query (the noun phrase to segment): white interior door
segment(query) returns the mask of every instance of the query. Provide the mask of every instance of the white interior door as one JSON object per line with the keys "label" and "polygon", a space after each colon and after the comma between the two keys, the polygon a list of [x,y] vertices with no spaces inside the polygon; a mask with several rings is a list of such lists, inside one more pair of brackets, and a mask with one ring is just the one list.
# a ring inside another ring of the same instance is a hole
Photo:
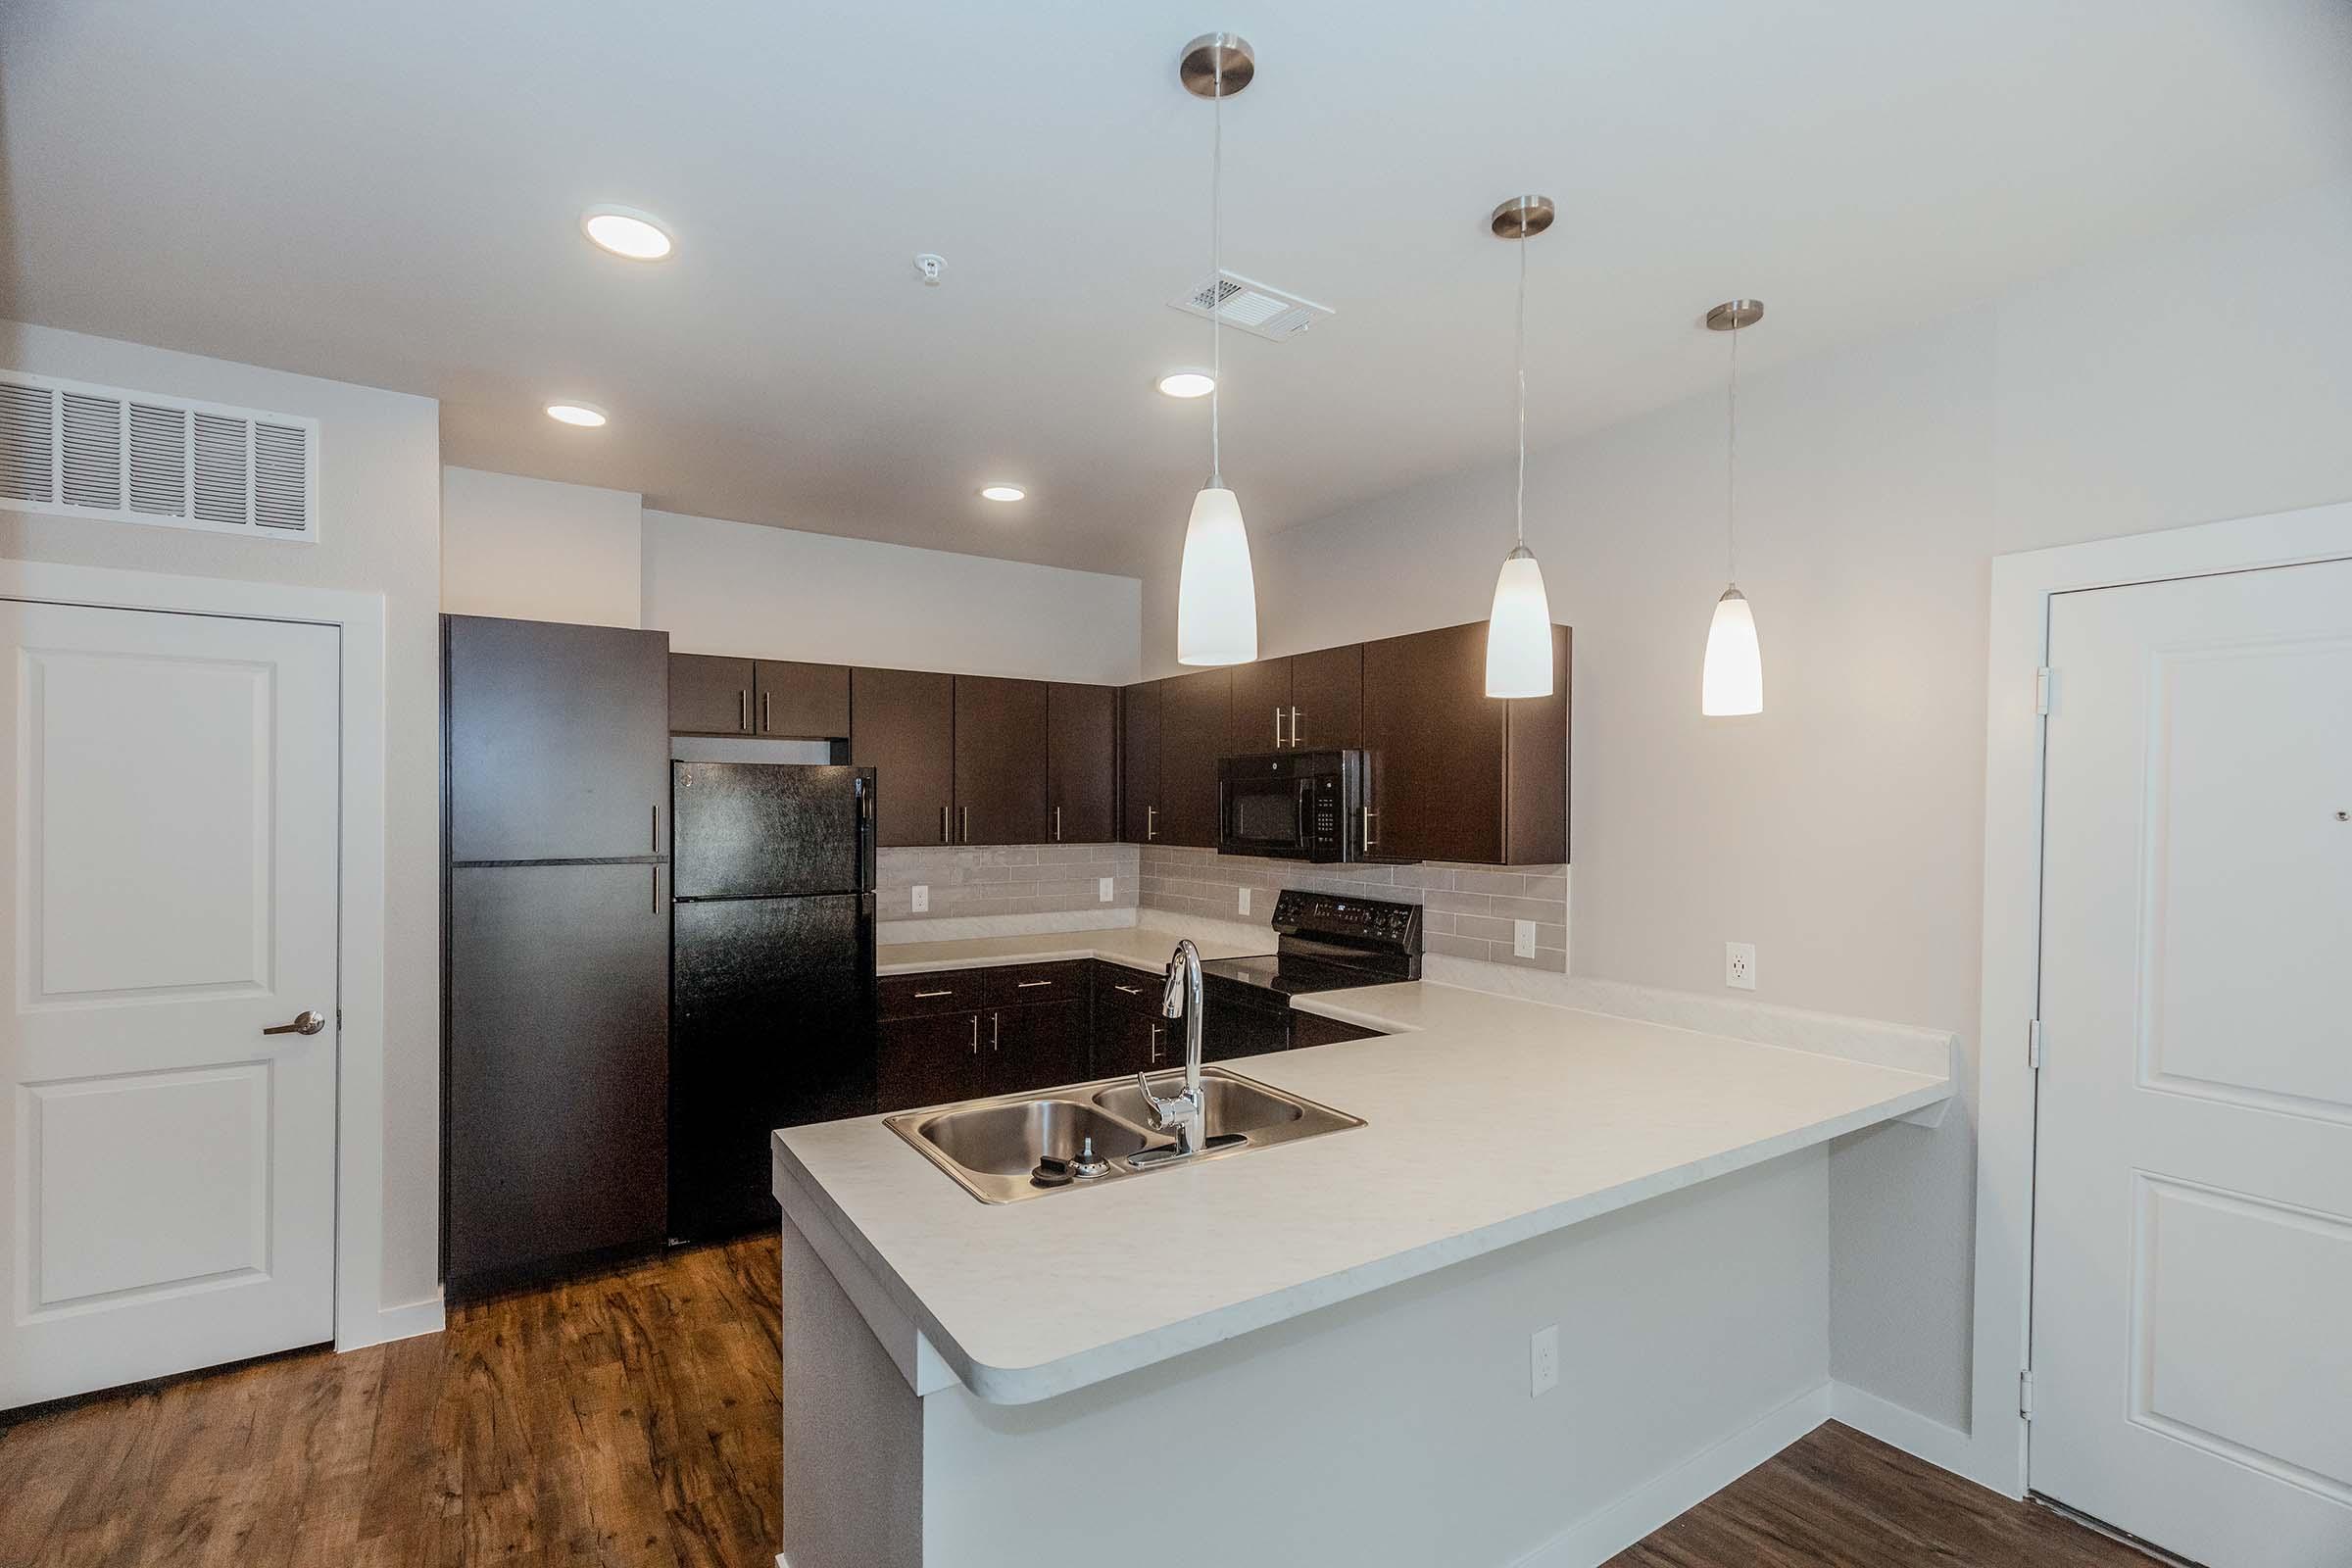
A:
{"label": "white interior door", "polygon": [[[332,626],[0,601],[1,815],[13,849],[0,950],[9,1023],[0,1060],[9,1104],[0,1125],[0,1284],[7,1305],[0,1340],[0,1408],[332,1339],[333,1307],[337,880],[338,633]],[[266,1033],[309,1010],[324,1016],[318,1033]]]}
{"label": "white interior door", "polygon": [[2034,1489],[2199,1562],[2254,1568],[2352,1564],[2352,1009],[2343,987],[2352,945],[2352,561],[2065,594],[2052,607],[2053,710],[2048,723],[2041,1011],[2047,1036],[2037,1133],[2030,1475]]}

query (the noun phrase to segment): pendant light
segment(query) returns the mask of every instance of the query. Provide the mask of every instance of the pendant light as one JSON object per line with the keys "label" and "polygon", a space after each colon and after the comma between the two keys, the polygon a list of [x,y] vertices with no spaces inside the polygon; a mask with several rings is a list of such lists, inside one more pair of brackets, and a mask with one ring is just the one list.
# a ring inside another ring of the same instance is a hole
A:
{"label": "pendant light", "polygon": [[1702,673],[1702,716],[1753,715],[1763,710],[1763,678],[1760,650],[1752,610],[1737,583],[1736,527],[1737,378],[1739,331],[1760,319],[1765,308],[1759,300],[1734,300],[1713,308],[1705,318],[1709,329],[1730,334],[1731,346],[1727,400],[1727,477],[1726,510],[1728,586],[1716,605],[1706,646]]}
{"label": "pendant light", "polygon": [[1247,88],[1255,74],[1251,46],[1234,34],[1217,32],[1202,35],[1187,45],[1180,60],[1180,77],[1189,92],[1210,99],[1214,107],[1210,227],[1212,271],[1207,304],[1212,325],[1211,473],[1193,503],[1183,551],[1177,620],[1177,660],[1186,665],[1225,665],[1254,662],[1258,654],[1253,576],[1246,526],[1236,495],[1222,483],[1220,461],[1221,329],[1223,300],[1221,259],[1221,125],[1223,98]]}
{"label": "pendant light", "polygon": [[1492,699],[1548,697],[1553,691],[1553,636],[1546,592],[1539,564],[1525,543],[1526,414],[1525,330],[1526,240],[1546,231],[1554,219],[1554,204],[1547,198],[1530,195],[1507,200],[1490,214],[1490,229],[1497,237],[1514,241],[1518,252],[1518,283],[1515,339],[1518,455],[1515,544],[1499,569],[1488,628],[1485,692]]}

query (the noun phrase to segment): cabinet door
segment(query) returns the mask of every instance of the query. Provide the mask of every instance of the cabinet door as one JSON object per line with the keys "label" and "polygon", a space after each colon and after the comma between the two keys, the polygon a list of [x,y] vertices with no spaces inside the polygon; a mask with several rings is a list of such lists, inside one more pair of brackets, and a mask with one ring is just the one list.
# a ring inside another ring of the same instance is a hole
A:
{"label": "cabinet door", "polygon": [[1286,733],[1292,746],[1317,749],[1353,748],[1360,745],[1363,646],[1358,644],[1294,656],[1290,661],[1290,692]]}
{"label": "cabinet door", "polygon": [[1048,815],[1046,800],[1047,686],[1039,681],[954,676],[954,772],[955,839],[961,844],[1035,844],[1048,839]]}
{"label": "cabinet door", "polygon": [[1020,1093],[1082,1081],[1089,1076],[1088,1008],[1083,999],[1063,1002],[998,1008],[982,1020],[982,1093],[990,1095]]}
{"label": "cabinet door", "polygon": [[1048,836],[1054,842],[1092,844],[1111,842],[1117,835],[1116,811],[1118,744],[1117,694],[1115,687],[1055,683],[1048,688],[1047,786],[1049,817]]}
{"label": "cabinet door", "polygon": [[876,768],[876,844],[888,848],[950,843],[950,814],[954,784],[954,677],[948,674],[858,667],[852,670],[851,749],[854,765]]}
{"label": "cabinet door", "polygon": [[1569,627],[1553,626],[1553,694],[1546,698],[1514,699],[1505,703],[1506,742],[1503,862],[1511,864],[1554,864],[1568,861],[1569,767],[1572,667],[1572,633]]}
{"label": "cabinet door", "polygon": [[657,855],[665,841],[669,768],[666,633],[468,616],[450,616],[444,621],[445,753],[448,782],[448,853],[455,862],[612,858]]}
{"label": "cabinet door", "polygon": [[753,723],[758,734],[782,737],[832,738],[849,736],[851,728],[850,669],[846,666],[762,660],[757,662],[755,677],[756,710]]}
{"label": "cabinet door", "polygon": [[1227,738],[1230,681],[1228,668],[1213,668],[1167,679],[1162,682],[1160,795],[1157,842],[1214,849],[1219,835],[1218,762]]}
{"label": "cabinet door", "polygon": [[878,1107],[885,1112],[973,1099],[981,1095],[984,1015],[974,1012],[896,1019],[883,1022],[878,1029],[877,1063]]}
{"label": "cabinet door", "polygon": [[456,1285],[518,1276],[579,1254],[662,1242],[665,1229],[669,906],[664,866],[638,864],[460,867],[449,872],[444,1228],[448,1278]]}
{"label": "cabinet door", "polygon": [[[1182,1037],[1170,1035],[1170,1026],[1165,1019],[1130,1009],[1110,1008],[1099,1011],[1091,1077],[1103,1078],[1128,1076],[1139,1071],[1157,1071],[1171,1064],[1181,1065]],[[1172,1037],[1176,1043],[1172,1054],[1169,1044]]]}
{"label": "cabinet door", "polygon": [[1363,740],[1373,753],[1371,855],[1378,857],[1499,863],[1504,850],[1505,703],[1484,697],[1485,623],[1473,623],[1365,644],[1363,671]]}
{"label": "cabinet door", "polygon": [[673,653],[669,656],[668,676],[669,731],[674,734],[735,735],[752,733],[755,719],[755,663],[752,660]]}
{"label": "cabinet door", "polygon": [[1157,841],[1161,808],[1162,682],[1151,681],[1124,688],[1121,703],[1121,840],[1138,845]]}
{"label": "cabinet door", "polygon": [[1289,742],[1288,710],[1293,699],[1292,659],[1276,658],[1231,667],[1228,718],[1223,750],[1226,755],[1243,755],[1287,749]]}

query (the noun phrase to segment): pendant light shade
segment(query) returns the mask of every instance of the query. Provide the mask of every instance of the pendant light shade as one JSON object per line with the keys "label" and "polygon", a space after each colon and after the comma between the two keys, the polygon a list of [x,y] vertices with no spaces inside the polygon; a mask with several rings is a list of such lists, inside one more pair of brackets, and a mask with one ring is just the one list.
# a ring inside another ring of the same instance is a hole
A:
{"label": "pendant light shade", "polygon": [[1749,603],[1736,585],[1727,588],[1716,605],[1706,645],[1702,676],[1702,714],[1706,716],[1731,716],[1754,714],[1763,711],[1763,674],[1756,627]]}
{"label": "pendant light shade", "polygon": [[1486,696],[1506,699],[1549,696],[1553,689],[1552,632],[1548,601],[1540,565],[1531,552],[1521,545],[1510,553],[1499,571],[1487,633]]}
{"label": "pendant light shade", "polygon": [[1245,523],[1237,498],[1232,490],[1211,486],[1199,492],[1193,505],[1182,557],[1177,626],[1178,662],[1189,665],[1222,665],[1253,662],[1258,657],[1253,573]]}
{"label": "pendant light shade", "polygon": [[1221,329],[1224,299],[1214,291],[1224,277],[1221,265],[1222,102],[1254,80],[1254,54],[1245,39],[1217,31],[1190,41],[1180,60],[1180,78],[1188,91],[1213,101],[1210,224],[1212,367],[1209,392],[1211,447],[1210,478],[1193,502],[1182,558],[1177,622],[1177,660],[1185,665],[1226,665],[1255,662],[1258,653],[1253,573],[1244,516],[1235,493],[1224,486],[1221,474]]}

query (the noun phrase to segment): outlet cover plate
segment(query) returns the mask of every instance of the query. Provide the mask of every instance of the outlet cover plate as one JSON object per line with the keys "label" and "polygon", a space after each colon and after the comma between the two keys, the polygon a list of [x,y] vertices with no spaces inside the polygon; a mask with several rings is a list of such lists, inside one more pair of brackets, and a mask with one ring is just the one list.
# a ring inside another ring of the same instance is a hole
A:
{"label": "outlet cover plate", "polygon": [[911,886],[911,911],[917,913],[928,912],[930,906],[930,890],[928,885],[916,884]]}
{"label": "outlet cover plate", "polygon": [[1750,991],[1756,990],[1756,950],[1753,944],[1727,942],[1725,952],[1725,983],[1727,987]]}
{"label": "outlet cover plate", "polygon": [[1559,1330],[1557,1325],[1549,1325],[1531,1336],[1531,1396],[1540,1396],[1557,1387],[1559,1376]]}
{"label": "outlet cover plate", "polygon": [[1114,901],[1114,878],[1105,876],[1099,879],[1098,884],[1099,902],[1107,904]]}
{"label": "outlet cover plate", "polygon": [[1243,886],[1238,889],[1238,909],[1240,914],[1245,917],[1250,915],[1251,911],[1251,889],[1248,886]]}

